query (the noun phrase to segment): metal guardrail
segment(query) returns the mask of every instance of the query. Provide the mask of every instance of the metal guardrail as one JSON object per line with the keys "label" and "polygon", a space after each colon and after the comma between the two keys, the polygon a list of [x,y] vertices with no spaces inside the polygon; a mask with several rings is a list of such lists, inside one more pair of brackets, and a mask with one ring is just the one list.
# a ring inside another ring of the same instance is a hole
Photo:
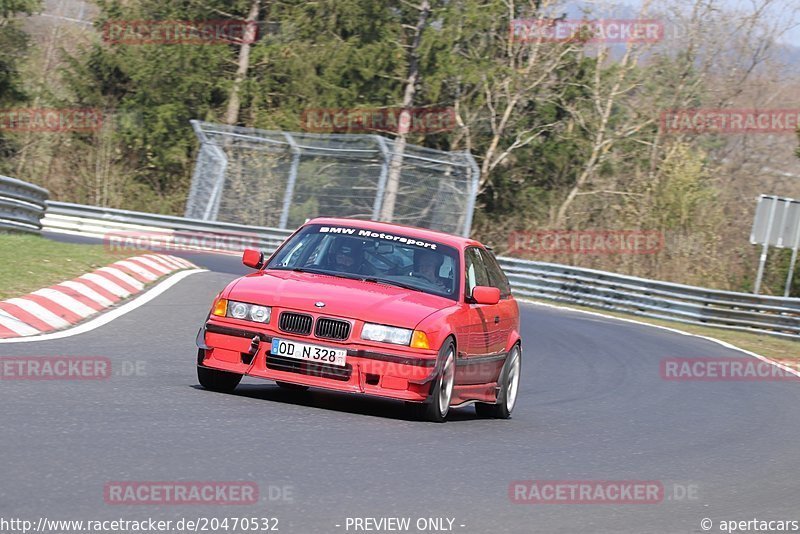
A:
{"label": "metal guardrail", "polygon": [[[504,257],[499,257],[499,261],[509,278],[515,295],[581,305],[659,319],[773,335],[795,339],[800,338],[800,299],[768,296],[717,290],[634,277],[590,269]],[[124,246],[126,236],[146,236],[145,242],[171,249],[190,249],[238,252],[247,246],[273,252],[291,231],[266,227],[257,227],[48,201],[47,215],[43,221],[46,230],[92,236],[102,238],[113,245],[115,241]]]}
{"label": "metal guardrail", "polygon": [[499,261],[508,276],[515,294],[521,296],[539,298],[685,323],[775,335],[792,338],[800,338],[800,299],[758,295],[711,289],[646,279],[590,269],[547,263],[500,257]]}
{"label": "metal guardrail", "polygon": [[37,233],[42,229],[41,221],[45,211],[45,202],[49,194],[47,190],[38,186],[16,179],[0,175],[0,229]]}
{"label": "metal guardrail", "polygon": [[62,233],[75,234],[102,239],[112,248],[144,248],[168,251],[190,250],[240,253],[243,248],[256,248],[270,252],[274,250],[291,234],[291,230],[251,226],[124,210],[52,201],[47,203],[47,210],[43,222],[46,230]]}

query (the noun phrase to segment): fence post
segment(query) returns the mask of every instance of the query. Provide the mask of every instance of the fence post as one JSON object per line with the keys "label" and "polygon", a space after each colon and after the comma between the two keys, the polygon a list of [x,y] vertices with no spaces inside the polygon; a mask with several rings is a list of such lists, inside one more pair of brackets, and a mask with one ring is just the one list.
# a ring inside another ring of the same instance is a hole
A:
{"label": "fence post", "polygon": [[228,160],[223,150],[210,141],[198,120],[191,120],[190,123],[200,143],[200,149],[198,155],[198,160],[202,157],[201,154],[206,153],[210,158],[218,160],[219,164],[211,194],[201,215],[197,214],[198,202],[199,190],[203,181],[201,175],[206,170],[204,166],[196,164],[192,178],[190,190],[187,200],[184,216],[189,217],[199,217],[204,220],[213,220],[217,219],[227,168]]}
{"label": "fence post", "polygon": [[222,197],[222,192],[226,179],[227,166],[228,161],[223,150],[212,144],[211,149],[212,156],[220,161],[216,179],[209,202],[204,213],[203,219],[217,221]]}
{"label": "fence post", "polygon": [[389,155],[384,138],[378,135],[372,136],[376,140],[381,152],[383,158],[383,162],[377,186],[376,196],[373,207],[373,212],[371,220],[375,221],[379,220],[381,208],[387,180],[389,163]]}
{"label": "fence post", "polygon": [[293,154],[287,185],[283,201],[282,211],[279,223],[279,229],[286,229],[288,225],[289,212],[291,207],[297,176],[301,152],[292,136],[287,132],[283,133],[290,146]]}
{"label": "fence post", "polygon": [[480,176],[480,170],[474,159],[468,151],[464,151],[465,157],[471,170],[472,178],[472,190],[467,200],[467,206],[464,227],[462,234],[463,237],[469,237],[470,235],[474,208],[478,191]]}

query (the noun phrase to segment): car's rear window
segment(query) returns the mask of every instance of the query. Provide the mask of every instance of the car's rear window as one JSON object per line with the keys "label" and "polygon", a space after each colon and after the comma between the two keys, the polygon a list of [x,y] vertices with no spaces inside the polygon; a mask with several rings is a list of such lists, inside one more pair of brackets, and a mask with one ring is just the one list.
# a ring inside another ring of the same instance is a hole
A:
{"label": "car's rear window", "polygon": [[394,284],[429,293],[456,299],[458,294],[459,253],[455,248],[435,242],[415,238],[399,233],[389,233],[360,228],[341,226],[328,226],[315,224],[306,226],[285,243],[268,264],[267,269],[300,270],[323,273],[339,276]]}

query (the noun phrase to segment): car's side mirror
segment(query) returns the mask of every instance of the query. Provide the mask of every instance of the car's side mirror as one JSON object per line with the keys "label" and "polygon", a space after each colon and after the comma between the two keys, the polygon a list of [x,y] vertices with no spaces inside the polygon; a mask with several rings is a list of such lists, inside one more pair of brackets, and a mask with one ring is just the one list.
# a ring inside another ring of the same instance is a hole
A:
{"label": "car's side mirror", "polygon": [[242,261],[244,265],[256,269],[260,269],[263,265],[264,257],[262,252],[254,249],[245,249],[243,254]]}
{"label": "car's side mirror", "polygon": [[497,304],[500,299],[500,291],[498,288],[486,286],[477,286],[473,288],[472,297],[475,303],[489,305]]}

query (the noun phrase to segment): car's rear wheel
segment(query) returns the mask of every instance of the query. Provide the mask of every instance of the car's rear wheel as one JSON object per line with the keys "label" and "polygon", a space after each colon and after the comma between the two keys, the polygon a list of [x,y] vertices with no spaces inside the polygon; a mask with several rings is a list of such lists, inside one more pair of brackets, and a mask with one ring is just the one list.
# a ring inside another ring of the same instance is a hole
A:
{"label": "car's rear wheel", "polygon": [[444,422],[448,413],[453,392],[455,377],[455,350],[452,340],[448,340],[445,344],[440,352],[440,359],[443,363],[440,372],[435,381],[429,401],[423,405],[423,416],[426,420],[434,422]]}
{"label": "car's rear wheel", "polygon": [[521,368],[521,352],[520,345],[516,344],[506,360],[500,376],[500,389],[496,404],[476,403],[475,408],[477,414],[482,417],[486,417],[502,419],[509,419],[516,403],[519,385]]}
{"label": "car's rear wheel", "polygon": [[309,389],[309,386],[302,385],[285,382],[280,381],[276,381],[276,383],[280,388],[288,390],[299,391],[305,391]]}
{"label": "car's rear wheel", "polygon": [[222,392],[231,392],[236,388],[242,379],[242,375],[219,370],[206,367],[198,366],[197,371],[198,379],[202,387],[213,391]]}

